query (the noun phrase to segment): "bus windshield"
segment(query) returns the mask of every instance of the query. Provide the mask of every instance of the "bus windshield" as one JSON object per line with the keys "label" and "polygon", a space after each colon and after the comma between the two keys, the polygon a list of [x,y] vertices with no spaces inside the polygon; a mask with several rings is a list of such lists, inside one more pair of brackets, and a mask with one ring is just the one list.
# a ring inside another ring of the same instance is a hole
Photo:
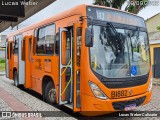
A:
{"label": "bus windshield", "polygon": [[120,28],[114,28],[109,25],[107,26],[99,26],[93,25],[94,33],[94,43],[93,47],[90,48],[90,61],[92,70],[97,73],[105,77],[112,78],[117,78],[132,77],[136,76],[145,75],[149,73],[150,67],[149,47],[149,43],[147,33],[143,31]]}

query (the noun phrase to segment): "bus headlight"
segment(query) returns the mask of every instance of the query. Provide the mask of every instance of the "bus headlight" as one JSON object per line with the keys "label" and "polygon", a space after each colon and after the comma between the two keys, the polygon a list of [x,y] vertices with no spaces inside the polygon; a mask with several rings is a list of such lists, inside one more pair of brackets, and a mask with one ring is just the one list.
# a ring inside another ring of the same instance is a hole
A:
{"label": "bus headlight", "polygon": [[148,89],[148,93],[152,88],[152,84],[153,78],[151,76],[150,83]]}
{"label": "bus headlight", "polygon": [[98,98],[103,99],[107,99],[107,97],[100,89],[97,85],[89,81],[89,84],[92,91],[94,95]]}

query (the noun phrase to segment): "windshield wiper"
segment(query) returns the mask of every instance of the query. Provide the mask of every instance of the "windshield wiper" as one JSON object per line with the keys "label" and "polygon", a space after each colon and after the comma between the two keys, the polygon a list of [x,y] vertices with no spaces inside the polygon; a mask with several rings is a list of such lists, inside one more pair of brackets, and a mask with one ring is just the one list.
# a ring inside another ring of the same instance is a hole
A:
{"label": "windshield wiper", "polygon": [[108,22],[107,24],[111,27],[115,34],[118,40],[118,41],[121,45],[119,46],[122,46],[122,51],[124,49],[124,45],[116,29],[113,25],[112,23]]}
{"label": "windshield wiper", "polygon": [[132,61],[134,61],[133,48],[132,40],[130,35],[128,35],[129,39],[130,39],[131,47],[132,57]]}
{"label": "windshield wiper", "polygon": [[137,27],[137,31],[136,40],[136,48],[139,44],[139,39],[140,29],[141,28]]}

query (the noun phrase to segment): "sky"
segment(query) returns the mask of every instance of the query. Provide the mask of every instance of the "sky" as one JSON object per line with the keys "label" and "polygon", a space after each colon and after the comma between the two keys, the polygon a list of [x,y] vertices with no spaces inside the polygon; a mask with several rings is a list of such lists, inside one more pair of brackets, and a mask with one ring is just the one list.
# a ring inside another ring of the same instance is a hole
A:
{"label": "sky", "polygon": [[[19,23],[19,28],[23,28],[24,27],[32,24],[47,18],[49,17],[57,14],[73,7],[77,5],[84,4],[91,4],[95,1],[93,0],[57,0],[57,1],[51,4],[39,12],[29,18],[20,24]],[[154,1],[158,1],[158,5],[154,6],[152,5],[148,6],[140,11],[138,14],[140,16],[144,18],[145,20],[151,17],[160,12],[160,0],[151,0]],[[1,34],[5,33],[3,34],[5,34],[9,33],[11,30],[11,28],[10,28],[6,30]],[[127,2],[122,6],[122,10],[124,10],[124,9],[127,4]]]}

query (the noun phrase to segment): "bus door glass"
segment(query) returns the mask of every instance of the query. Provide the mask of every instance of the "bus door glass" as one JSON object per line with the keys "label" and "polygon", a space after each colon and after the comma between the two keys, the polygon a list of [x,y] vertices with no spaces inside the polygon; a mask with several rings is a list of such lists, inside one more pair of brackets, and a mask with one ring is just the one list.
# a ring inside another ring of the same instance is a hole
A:
{"label": "bus door glass", "polygon": [[9,45],[7,41],[6,44],[6,49],[5,53],[6,65],[6,77],[9,78],[9,63],[8,65],[9,57]]}
{"label": "bus door glass", "polygon": [[25,80],[25,62],[22,58],[23,52],[24,45],[23,47],[25,41],[26,40],[24,40],[22,35],[20,35],[16,36],[16,37],[18,41],[18,76],[19,82],[18,80],[19,84],[24,84]]}
{"label": "bus door glass", "polygon": [[81,104],[80,97],[81,99],[80,92],[80,67],[81,61],[80,63],[81,55],[81,48],[82,32],[82,25],[79,23],[75,23],[74,26],[74,51],[73,55],[74,57],[73,61],[75,61],[72,63],[76,63],[73,66],[73,75],[74,73],[73,77],[74,75],[73,81],[74,85],[73,89],[74,87],[74,94],[73,92],[74,98],[74,111],[80,111]]}

